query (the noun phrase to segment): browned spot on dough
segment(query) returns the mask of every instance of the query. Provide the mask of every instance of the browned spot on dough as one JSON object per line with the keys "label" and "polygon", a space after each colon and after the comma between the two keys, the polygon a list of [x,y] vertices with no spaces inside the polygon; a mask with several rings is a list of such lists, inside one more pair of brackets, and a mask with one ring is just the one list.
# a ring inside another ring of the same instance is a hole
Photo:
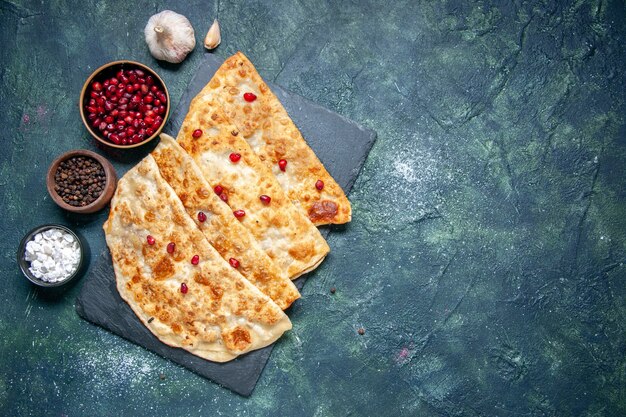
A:
{"label": "browned spot on dough", "polygon": [[251,343],[251,336],[248,330],[240,326],[238,326],[231,331],[227,333],[223,334],[223,337],[225,344],[229,350],[236,350],[241,351],[246,349]]}
{"label": "browned spot on dough", "polygon": [[336,216],[338,212],[338,208],[337,204],[332,201],[327,200],[323,200],[315,203],[309,208],[308,213],[309,219],[314,222],[332,220]]}
{"label": "browned spot on dough", "polygon": [[155,280],[164,280],[168,278],[174,274],[174,266],[172,262],[168,256],[163,256],[157,263],[153,268],[153,272]]}

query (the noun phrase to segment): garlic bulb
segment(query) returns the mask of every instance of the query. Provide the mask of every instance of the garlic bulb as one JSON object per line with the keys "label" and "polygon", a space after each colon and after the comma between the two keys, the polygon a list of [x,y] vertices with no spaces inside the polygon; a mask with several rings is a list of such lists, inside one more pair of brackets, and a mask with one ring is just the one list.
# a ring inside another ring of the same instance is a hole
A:
{"label": "garlic bulb", "polygon": [[211,50],[216,48],[221,42],[221,38],[220,27],[217,19],[215,19],[208,32],[204,40],[204,45],[207,49]]}
{"label": "garlic bulb", "polygon": [[151,16],[144,30],[145,38],[151,53],[156,59],[176,63],[183,61],[187,55],[195,46],[196,41],[194,31],[192,25],[186,17],[170,10],[165,10],[157,14]]}

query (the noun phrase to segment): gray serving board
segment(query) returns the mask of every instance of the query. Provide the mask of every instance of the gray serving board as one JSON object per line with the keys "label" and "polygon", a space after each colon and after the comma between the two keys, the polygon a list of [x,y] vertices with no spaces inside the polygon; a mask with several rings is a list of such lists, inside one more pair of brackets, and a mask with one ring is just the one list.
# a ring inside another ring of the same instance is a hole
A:
{"label": "gray serving board", "polygon": [[[169,347],[161,342],[143,325],[117,292],[110,254],[106,251],[100,255],[91,271],[85,277],[83,287],[76,301],[76,310],[81,317],[218,383],[243,396],[250,396],[270,355],[273,345],[247,354],[227,363],[214,363],[195,356],[182,349]],[[267,83],[279,98],[311,147],[347,194],[350,190],[376,138],[376,134],[337,114],[319,106],[300,96],[286,91],[277,85]],[[209,81],[222,62],[220,58],[206,52],[204,61],[191,81],[177,108],[173,113],[165,130],[176,137],[192,99]],[[303,286],[306,276],[295,281],[299,289]],[[333,228],[322,228],[322,234],[326,236]]]}

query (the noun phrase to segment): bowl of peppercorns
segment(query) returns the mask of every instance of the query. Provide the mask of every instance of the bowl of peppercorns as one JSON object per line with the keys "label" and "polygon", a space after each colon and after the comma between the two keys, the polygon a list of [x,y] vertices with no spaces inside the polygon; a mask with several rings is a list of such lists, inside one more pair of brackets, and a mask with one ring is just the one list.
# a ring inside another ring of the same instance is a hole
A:
{"label": "bowl of peppercorns", "polygon": [[112,165],[107,159],[96,153],[88,150],[74,150],[65,153],[56,158],[49,168],[46,181],[48,191],[54,202],[62,208],[75,213],[92,213],[98,211],[108,204],[114,193],[117,181],[117,175]]}
{"label": "bowl of peppercorns", "polygon": [[81,92],[79,104],[81,117],[86,128],[95,139],[107,146],[117,148],[133,148],[147,143],[159,135],[162,130],[170,112],[169,94],[164,82],[152,69],[138,62],[124,60],[108,63],[94,71],[86,81]]}

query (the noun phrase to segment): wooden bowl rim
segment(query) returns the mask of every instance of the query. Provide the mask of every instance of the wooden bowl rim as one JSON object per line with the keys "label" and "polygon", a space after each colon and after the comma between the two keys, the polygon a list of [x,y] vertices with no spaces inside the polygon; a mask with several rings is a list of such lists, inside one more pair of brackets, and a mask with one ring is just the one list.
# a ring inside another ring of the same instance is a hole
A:
{"label": "wooden bowl rim", "polygon": [[[83,149],[77,149],[65,152],[56,158],[49,167],[46,179],[46,184],[49,194],[55,203],[60,207],[68,211],[76,213],[91,213],[99,210],[105,206],[111,199],[115,190],[117,179],[117,175],[113,166],[106,158],[92,151]],[[74,156],[86,156],[91,157],[99,162],[102,166],[105,172],[106,179],[103,191],[98,198],[88,205],[80,207],[75,207],[68,204],[58,195],[54,188],[56,182],[54,177],[57,169],[60,163]]]}
{"label": "wooden bowl rim", "polygon": [[[168,119],[171,107],[169,91],[163,79],[151,68],[146,65],[136,61],[128,60],[116,60],[103,65],[96,69],[86,80],[81,90],[79,101],[79,105],[80,115],[84,125],[92,136],[101,143],[107,146],[120,149],[129,149],[141,146],[151,141],[161,133]],[[118,145],[101,137],[92,129],[85,116],[83,103],[86,91],[91,81],[103,71],[117,65],[125,65],[123,64],[139,66],[144,69],[159,80],[164,89],[167,100],[166,112],[160,127],[154,134],[140,143],[128,145]]]}

